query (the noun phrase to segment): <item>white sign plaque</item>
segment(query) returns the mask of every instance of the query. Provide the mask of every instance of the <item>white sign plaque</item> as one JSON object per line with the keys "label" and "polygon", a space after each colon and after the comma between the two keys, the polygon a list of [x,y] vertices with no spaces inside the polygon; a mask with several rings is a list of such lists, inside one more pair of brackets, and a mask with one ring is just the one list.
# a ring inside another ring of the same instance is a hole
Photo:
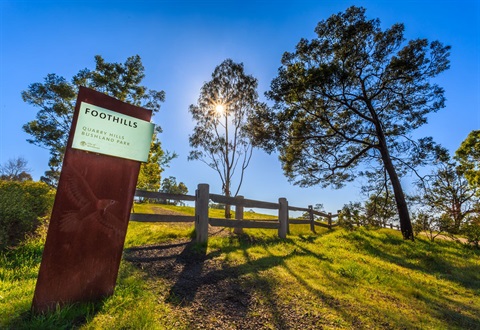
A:
{"label": "white sign plaque", "polygon": [[77,123],[72,144],[72,148],[143,162],[147,162],[154,129],[154,124],[140,119],[122,114],[84,102],[81,102]]}

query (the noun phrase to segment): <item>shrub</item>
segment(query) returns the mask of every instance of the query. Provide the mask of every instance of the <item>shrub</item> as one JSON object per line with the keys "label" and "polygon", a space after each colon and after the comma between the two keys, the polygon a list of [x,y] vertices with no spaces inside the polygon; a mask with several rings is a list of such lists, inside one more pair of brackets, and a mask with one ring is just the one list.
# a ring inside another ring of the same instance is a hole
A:
{"label": "shrub", "polygon": [[453,239],[453,235],[450,230],[453,226],[453,222],[451,218],[446,214],[442,214],[440,215],[431,213],[429,214],[421,211],[413,214],[413,228],[416,236],[421,232],[424,232],[432,243],[436,237],[442,234],[449,234]]}
{"label": "shrub", "polygon": [[463,226],[462,231],[462,232],[466,237],[469,243],[471,244],[478,249],[480,248],[480,216],[475,217],[477,218],[473,218],[470,222]]}
{"label": "shrub", "polygon": [[354,230],[356,226],[362,226],[367,225],[366,218],[363,213],[364,210],[362,206],[359,202],[349,202],[349,204],[345,204],[338,217],[338,221],[339,225],[349,230]]}
{"label": "shrub", "polygon": [[0,180],[0,249],[16,244],[25,238],[25,236],[34,232],[40,223],[40,218],[46,216],[51,210],[53,203],[53,198],[54,194],[50,187],[44,183],[40,182],[29,181],[21,182]]}

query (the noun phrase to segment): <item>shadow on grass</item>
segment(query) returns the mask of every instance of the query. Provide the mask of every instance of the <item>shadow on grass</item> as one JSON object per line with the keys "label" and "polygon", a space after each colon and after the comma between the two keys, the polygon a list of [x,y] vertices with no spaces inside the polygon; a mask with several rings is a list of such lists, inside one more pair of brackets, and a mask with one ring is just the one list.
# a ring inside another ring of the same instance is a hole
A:
{"label": "shadow on grass", "polygon": [[[453,286],[449,286],[448,282],[454,283],[468,290],[473,291],[473,295],[480,293],[480,267],[478,263],[465,266],[458,266],[459,260],[466,256],[458,253],[459,247],[453,242],[432,242],[419,239],[415,242],[405,241],[401,238],[394,235],[382,233],[381,235],[372,232],[364,231],[360,233],[351,232],[347,235],[358,248],[373,256],[385,261],[417,272],[426,274],[445,281],[443,291],[438,289],[438,287],[420,283],[415,283],[409,288],[404,288],[403,295],[425,302],[436,319],[444,321],[449,327],[459,329],[479,329],[480,319],[480,306],[473,304],[465,299],[461,302],[454,299],[458,294]],[[444,293],[447,288],[451,291],[451,295]],[[411,281],[410,278],[405,277],[402,281]],[[448,247],[456,247],[456,249],[448,249]],[[392,248],[395,244],[399,247]],[[477,251],[472,253],[478,255]]]}
{"label": "shadow on grass", "polygon": [[[168,303],[181,308],[194,309],[195,327],[203,327],[197,322],[213,322],[208,320],[216,320],[214,324],[210,323],[202,324],[208,328],[220,328],[227,325],[236,324],[239,328],[256,329],[271,327],[278,329],[286,329],[302,322],[308,322],[307,328],[311,328],[312,317],[299,316],[305,320],[299,320],[292,310],[276,292],[280,284],[277,279],[264,273],[275,267],[282,267],[288,270],[286,263],[291,258],[301,256],[312,256],[320,262],[332,262],[326,256],[299,245],[292,238],[262,237],[243,234],[228,237],[229,244],[207,253],[207,245],[190,242],[181,244],[135,248],[129,249],[126,259],[145,271],[154,279],[159,278],[165,279],[172,284],[164,299]],[[240,263],[227,261],[217,257],[239,252],[245,260]],[[340,308],[334,297],[318,292],[317,296],[330,306]],[[284,245],[290,251],[276,256],[269,252],[270,248],[277,248],[278,243]],[[267,256],[255,257],[248,250],[252,247],[262,247],[266,252]],[[320,235],[303,235],[300,240],[312,243]],[[307,286],[308,291],[313,291],[304,280],[301,284]],[[301,282],[301,277],[292,274]],[[348,311],[343,314],[348,317]]]}
{"label": "shadow on grass", "polygon": [[[327,287],[318,286],[314,279],[316,271],[323,269],[337,273],[335,257],[330,253],[324,253],[313,244],[324,244],[326,240],[316,241],[322,236],[330,235],[331,231],[319,234],[301,234],[282,240],[272,236],[242,235],[225,237],[218,241],[212,241],[209,246],[187,242],[177,244],[135,248],[129,249],[126,259],[149,274],[152,279],[166,279],[170,287],[163,298],[166,302],[181,308],[186,315],[196,315],[190,321],[198,328],[220,328],[234,324],[239,328],[250,329],[270,328],[285,329],[294,327],[317,328],[326,325],[321,313],[311,313],[306,316],[299,314],[297,306],[292,306],[279,291],[284,283],[275,276],[286,273],[311,295],[299,296],[294,299],[313,299],[313,303],[325,306],[327,310],[335,311],[339,319],[356,328],[367,326],[361,318],[366,318],[367,322],[375,322],[376,316],[385,314],[389,301],[385,305],[370,303],[351,310],[348,300],[331,294]],[[462,268],[440,253],[445,251],[426,241],[406,242],[399,236],[387,232],[363,231],[343,234],[331,239],[345,238],[361,252],[415,271],[441,277],[470,289],[479,290],[480,286],[476,279],[477,266],[462,264]],[[455,297],[444,297],[436,287],[414,283],[394,290],[408,299],[420,300],[429,306],[427,312],[451,328],[474,329],[474,324],[479,323],[480,307],[461,301],[455,301]],[[369,281],[373,278],[363,274],[359,265],[357,277],[345,279],[343,275],[328,277],[323,285],[345,288],[351,285],[363,285],[361,281]],[[401,327],[418,328],[414,320],[400,318],[390,319],[385,315],[381,320],[383,328]],[[294,257],[310,257],[300,262],[316,262],[325,266],[308,269],[297,262]],[[411,281],[408,276],[399,273],[393,281],[404,282]],[[396,297],[380,290],[381,294],[388,300]],[[458,250],[446,251],[457,259]],[[269,272],[275,267],[281,267],[281,271]],[[244,258],[238,259],[239,254]]]}
{"label": "shadow on grass", "polygon": [[[245,264],[230,266],[220,261],[214,259],[223,253],[229,253],[241,250],[245,253],[247,248],[253,245],[269,245],[279,241],[278,238],[259,239],[254,237],[243,234],[239,236],[240,246],[230,246],[207,253],[207,245],[192,242],[188,243],[180,254],[176,257],[175,262],[177,265],[181,265],[181,270],[175,278],[175,282],[170,290],[166,301],[172,303],[184,306],[192,303],[196,297],[198,292],[210,286],[226,290],[233,289],[240,284],[236,282],[240,277],[269,269],[283,263],[284,257],[277,257],[273,256],[258,259],[254,261],[250,261]],[[207,295],[215,295],[215,292],[203,292]],[[162,277],[162,274],[156,274]]]}
{"label": "shadow on grass", "polygon": [[125,250],[124,258],[128,261],[134,263],[139,263],[146,262],[151,263],[164,260],[171,259],[177,259],[179,256],[172,254],[163,255],[160,251],[168,251],[177,248],[185,248],[193,243],[185,242],[180,243],[160,245],[155,245],[139,247],[135,247],[129,248]]}
{"label": "shadow on grass", "polygon": [[[417,239],[416,242],[405,241],[399,237],[387,233],[379,237],[367,231],[363,231],[360,235],[353,232],[348,235],[354,244],[368,253],[384,260],[412,270],[419,271],[438,277],[443,277],[462,286],[467,289],[480,290],[480,265],[473,265],[466,268],[457,266],[449,257],[462,258],[455,252],[450,252],[447,248],[439,249],[438,242],[434,243],[424,240]],[[399,252],[395,253],[396,249],[381,249],[380,246],[391,246],[398,245]],[[441,242],[448,244],[456,244],[452,242]],[[474,252],[474,253],[480,257],[480,253]]]}

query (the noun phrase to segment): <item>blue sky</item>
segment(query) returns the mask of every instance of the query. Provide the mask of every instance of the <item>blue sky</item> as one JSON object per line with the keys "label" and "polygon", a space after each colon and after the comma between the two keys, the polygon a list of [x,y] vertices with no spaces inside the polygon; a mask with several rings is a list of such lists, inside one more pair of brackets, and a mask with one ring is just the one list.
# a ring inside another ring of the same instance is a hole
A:
{"label": "blue sky", "polygon": [[[128,56],[139,54],[145,67],[146,78],[143,83],[149,88],[166,91],[166,100],[153,120],[165,130],[160,137],[165,149],[176,152],[179,156],[164,173],[186,183],[192,194],[198,183],[209,183],[213,193],[221,193],[221,185],[216,173],[201,162],[188,162],[187,157],[189,152],[188,137],[195,125],[187,109],[190,104],[196,103],[201,86],[209,80],[215,67],[227,58],[244,63],[246,72],[258,78],[260,98],[265,101],[264,94],[277,72],[282,54],[286,51],[292,51],[301,38],[313,39],[316,23],[353,5],[366,7],[368,18],[379,18],[384,29],[398,22],[405,23],[405,35],[406,39],[425,38],[451,45],[451,67],[434,81],[446,89],[447,107],[429,116],[429,123],[417,131],[416,136],[431,136],[453,153],[470,131],[480,128],[480,2],[476,0],[408,0],[346,1],[342,0],[290,1],[183,1],[14,1],[0,0],[0,165],[10,159],[21,156],[28,160],[34,179],[38,179],[47,168],[49,152],[25,141],[29,136],[22,131],[22,125],[35,118],[36,110],[22,101],[20,93],[32,83],[41,82],[48,73],[55,73],[69,79],[82,68],[94,68],[94,56],[100,54],[109,62],[124,62]],[[286,197],[291,205],[300,206],[323,203],[327,211],[334,212],[348,202],[363,199],[359,194],[361,182],[352,183],[342,190],[323,189],[319,187],[301,188],[291,185],[284,176],[276,155],[268,155],[260,150],[255,152],[240,193],[249,198],[275,202],[280,197]]]}

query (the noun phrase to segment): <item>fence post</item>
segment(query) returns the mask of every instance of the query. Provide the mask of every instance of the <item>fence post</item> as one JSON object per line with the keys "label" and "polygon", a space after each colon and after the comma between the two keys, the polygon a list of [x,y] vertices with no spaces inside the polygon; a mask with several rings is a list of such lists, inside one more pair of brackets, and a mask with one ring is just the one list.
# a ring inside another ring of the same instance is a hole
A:
{"label": "fence post", "polygon": [[310,230],[314,233],[316,233],[315,228],[314,221],[313,206],[309,204],[308,209],[310,224]]}
{"label": "fence post", "polygon": [[288,201],[289,200],[285,200],[286,202],[286,210],[287,208],[286,214],[287,230],[287,234],[290,235],[290,229],[289,216]]}
{"label": "fence post", "polygon": [[208,217],[209,190],[209,184],[199,184],[196,191],[195,210],[195,221],[196,241],[199,243],[206,243],[208,240],[208,226],[209,222]]}
{"label": "fence post", "polygon": [[[244,206],[242,205],[237,204],[235,207],[235,220],[243,220],[244,216]],[[243,234],[243,228],[237,227],[235,228],[234,229],[234,233],[237,234]],[[244,197],[245,196],[236,196],[236,199],[240,201],[239,202],[243,201]]]}
{"label": "fence post", "polygon": [[287,198],[279,198],[279,225],[278,234],[280,238],[285,239],[287,235],[288,229],[288,203],[286,199]]}
{"label": "fence post", "polygon": [[328,228],[331,229],[332,229],[332,215],[329,211],[328,216]]}

